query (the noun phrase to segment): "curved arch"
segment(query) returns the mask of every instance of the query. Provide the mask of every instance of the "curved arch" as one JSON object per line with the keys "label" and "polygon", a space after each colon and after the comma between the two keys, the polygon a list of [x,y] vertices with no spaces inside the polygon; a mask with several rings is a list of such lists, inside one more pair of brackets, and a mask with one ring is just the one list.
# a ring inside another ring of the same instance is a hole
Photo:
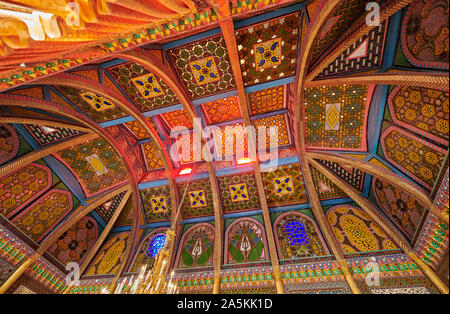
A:
{"label": "curved arch", "polygon": [[166,230],[167,232],[168,227],[162,227],[154,230],[146,236],[143,238],[136,251],[131,263],[129,265],[128,270],[130,273],[135,266],[134,264],[136,263],[143,245],[145,244],[147,240],[151,239],[155,236],[159,234],[165,234]]}
{"label": "curved arch", "polygon": [[[193,107],[185,93],[177,84],[177,79],[170,70],[166,69],[164,65],[154,56],[148,53],[144,50],[139,48],[135,50],[126,52],[120,52],[114,55],[119,58],[134,62],[145,68],[157,76],[173,91],[185,110],[192,119],[193,123],[193,129],[198,132],[202,129],[201,124]],[[218,187],[213,164],[211,161],[206,161],[205,163],[207,167],[210,181],[212,194],[215,220],[215,234],[222,234],[222,209],[220,205]],[[220,281],[220,270],[222,250],[222,242],[220,237],[215,237],[214,252],[214,257],[215,286],[214,291],[218,292],[218,284]],[[207,148],[206,153],[206,160],[212,160],[210,152]],[[178,265],[178,258],[177,258],[174,265]],[[202,138],[200,133],[198,138]]]}
{"label": "curved arch", "polygon": [[[67,107],[63,106],[43,100],[21,95],[1,94],[0,97],[0,106],[12,106],[29,107],[43,110],[70,118],[91,129],[110,144],[116,152],[119,155],[126,166],[126,170],[128,174],[132,178],[132,182],[131,186],[134,194],[133,201],[136,210],[135,219],[133,222],[132,233],[136,237],[139,226],[140,202],[138,184],[138,182],[132,166],[126,158],[124,158],[124,154],[113,138],[97,125],[88,118],[81,114]],[[81,218],[85,215],[69,221],[69,218],[64,224],[65,229],[60,227],[50,234],[41,244],[35,255],[29,261],[26,265],[29,265],[47,250],[50,245],[63,233]],[[126,264],[122,264],[117,276],[118,278]],[[127,260],[131,250],[131,244],[127,249]],[[26,268],[24,266],[23,272]]]}
{"label": "curved arch", "polygon": [[[187,235],[188,236],[197,229],[203,227],[212,231],[212,236],[213,234],[214,239],[212,239],[213,245],[215,245],[214,240],[218,237],[215,233],[215,231],[214,226],[208,223],[200,223],[192,226],[187,230],[184,233],[182,237],[180,242],[179,251],[177,252],[177,256],[175,262],[175,267],[179,268],[179,264],[182,251],[184,248]],[[215,255],[215,250],[213,250],[212,257],[210,257],[214,260]],[[219,239],[221,238],[219,235]]]}
{"label": "curved arch", "polygon": [[280,257],[282,256],[281,248],[281,244],[280,244],[278,239],[279,237],[279,227],[278,225],[281,220],[285,217],[291,215],[297,216],[304,220],[305,220],[312,224],[312,225],[315,230],[324,250],[325,250],[326,254],[330,254],[330,252],[327,245],[317,224],[312,218],[305,214],[298,212],[293,211],[289,211],[277,217],[274,222],[273,225],[274,232],[276,236],[275,239],[277,246],[277,250]]}
{"label": "curved arch", "polygon": [[375,176],[382,176],[384,180],[408,192],[412,195],[416,197],[424,203],[428,209],[443,220],[448,224],[449,220],[448,213],[447,215],[436,208],[433,204],[424,190],[394,173],[374,164],[358,159],[345,155],[329,153],[313,152],[307,152],[307,157],[313,159],[318,159],[345,164]]}
{"label": "curved arch", "polygon": [[258,221],[255,219],[251,217],[244,217],[235,220],[228,226],[226,231],[225,234],[225,239],[224,258],[224,262],[227,263],[230,257],[229,254],[229,238],[232,227],[239,223],[243,221],[249,221],[257,225],[260,230],[263,244],[264,246],[263,250],[264,250],[266,260],[267,259],[269,259],[269,252],[267,242],[267,237],[264,226]]}

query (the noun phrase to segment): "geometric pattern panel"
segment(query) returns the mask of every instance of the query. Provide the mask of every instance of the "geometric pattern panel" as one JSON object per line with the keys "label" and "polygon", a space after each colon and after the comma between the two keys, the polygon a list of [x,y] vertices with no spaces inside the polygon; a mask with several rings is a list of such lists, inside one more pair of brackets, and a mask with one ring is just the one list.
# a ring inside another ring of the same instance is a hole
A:
{"label": "geometric pattern panel", "polygon": [[417,67],[440,69],[449,69],[449,43],[448,39],[449,33],[449,5],[447,0],[418,0],[411,3],[403,20],[401,31],[401,43],[402,49],[408,61],[413,65]]}
{"label": "geometric pattern panel", "polygon": [[320,200],[334,199],[337,198],[348,197],[346,193],[344,192],[336,185],[324,175],[313,167],[311,167],[311,173],[313,180],[314,186]]}
{"label": "geometric pattern panel", "polygon": [[246,210],[260,209],[259,196],[256,186],[256,181],[253,173],[246,173],[242,174],[230,176],[217,177],[224,213]]}
{"label": "geometric pattern panel", "polygon": [[357,207],[348,205],[338,205],[331,208],[326,212],[326,216],[336,238],[344,253],[369,252],[397,249],[397,247],[389,238],[379,225],[366,213],[361,209]]}
{"label": "geometric pattern panel", "polygon": [[62,86],[58,86],[59,91],[91,118],[97,122],[103,122],[123,117],[127,115],[121,108],[114,104],[110,102],[101,96],[83,90],[70,87]]}
{"label": "geometric pattern panel", "polygon": [[[282,146],[290,144],[290,140],[289,129],[287,125],[287,114],[280,114],[267,117],[257,119],[253,121],[254,126],[259,135],[264,132],[264,128],[266,128],[266,148]],[[274,129],[278,137],[277,141],[273,140],[271,134],[270,129]],[[258,148],[263,148],[263,143],[258,143]]]}
{"label": "geometric pattern panel", "polygon": [[[123,125],[139,140],[148,138],[150,136],[139,122],[135,120],[127,122]],[[152,117],[145,118],[155,130],[157,129]]]}
{"label": "geometric pattern panel", "polygon": [[291,259],[320,256],[330,254],[324,240],[320,234],[316,224],[309,216],[295,212],[289,212],[278,217],[274,223],[278,252],[281,259]]}
{"label": "geometric pattern panel", "polygon": [[[247,137],[245,126],[241,123],[236,123],[228,125],[218,127],[212,129],[215,147],[214,148],[215,155],[217,159],[215,160],[220,160],[220,157],[225,157],[225,160],[232,160],[228,157],[246,154],[248,150]],[[268,135],[265,139],[270,138]],[[264,147],[263,144],[260,145]]]}
{"label": "geometric pattern panel", "polygon": [[147,222],[150,223],[164,221],[171,221],[171,204],[170,191],[168,186],[161,186],[159,187],[144,189],[140,191],[145,214]]}
{"label": "geometric pattern panel", "polygon": [[375,197],[379,206],[382,210],[401,231],[411,240],[419,226],[422,215],[426,210],[426,206],[421,202],[408,193],[397,187],[379,178],[374,177],[373,180],[372,186]]}
{"label": "geometric pattern panel", "polygon": [[133,208],[133,203],[131,198],[129,198],[121,212],[114,225],[114,227],[125,226],[129,226],[132,224],[134,213],[135,215],[135,211]]}
{"label": "geometric pattern panel", "polygon": [[305,203],[307,201],[306,194],[302,172],[300,166],[297,164],[292,164],[288,165],[280,166],[274,171],[261,173],[268,206],[272,207],[290,205],[301,203]]}
{"label": "geometric pattern panel", "polygon": [[248,96],[251,115],[255,115],[262,114],[268,112],[280,110],[285,108],[284,97],[284,86],[276,86],[278,87],[273,87],[254,92],[249,93]]}
{"label": "geometric pattern panel", "polygon": [[426,138],[432,139],[446,145],[449,139],[449,93],[444,91],[435,90],[421,87],[403,86],[405,87],[396,86],[388,98],[388,103],[391,115],[395,123],[405,128],[409,129]]}
{"label": "geometric pattern panel", "polygon": [[368,92],[367,86],[357,85],[344,85],[338,86],[308,88],[305,92],[306,146],[310,147],[325,148],[335,148],[355,150],[364,150],[366,145],[365,136],[365,127],[367,118],[368,108],[367,102]]}
{"label": "geometric pattern panel", "polygon": [[242,118],[239,101],[237,96],[232,96],[227,98],[221,99],[206,103],[201,105],[204,111],[209,124],[214,124],[238,119]]}
{"label": "geometric pattern panel", "polygon": [[225,256],[225,264],[235,264],[253,262],[263,261],[267,258],[264,227],[260,223],[253,219],[249,218],[242,218],[232,223],[227,229],[225,237],[226,241]]}
{"label": "geometric pattern panel", "polygon": [[315,39],[311,51],[311,64],[308,73],[313,69],[317,59],[323,52],[331,52],[333,49],[327,49],[328,47],[343,31],[348,29],[350,24],[353,23],[354,19],[359,16],[364,12],[368,0],[341,0],[338,5],[332,12],[327,19],[327,22],[323,23],[323,25]]}
{"label": "geometric pattern panel", "polygon": [[72,209],[73,204],[72,200],[72,196],[70,192],[58,189],[52,189],[43,196],[36,202],[27,208],[14,218],[12,220],[16,227],[17,227],[35,241],[40,242],[46,234],[52,231],[57,225]]}
{"label": "geometric pattern panel", "polygon": [[38,125],[26,124],[25,126],[27,129],[39,143],[42,146],[65,139],[69,138],[73,136],[82,133],[79,131],[66,128],[53,127],[43,126]]}
{"label": "geometric pattern panel", "polygon": [[165,107],[179,103],[179,101],[172,90],[157,76],[153,74],[143,67],[133,62],[129,62],[108,69],[109,72],[120,86],[139,109],[142,112]]}
{"label": "geometric pattern panel", "polygon": [[362,192],[364,179],[364,174],[361,170],[354,168],[349,167],[345,165],[341,165],[337,163],[321,160],[317,160],[322,164],[340,178],[352,186]]}
{"label": "geometric pattern panel", "polygon": [[161,152],[157,149],[155,142],[151,141],[152,142],[147,142],[142,144],[141,146],[145,160],[146,166],[147,166],[147,170],[152,170],[159,169],[163,168],[163,162],[160,156],[161,156]]}
{"label": "geometric pattern panel", "polygon": [[110,238],[103,246],[97,255],[94,261],[86,273],[87,276],[98,275],[112,275],[117,273],[122,263],[125,263],[124,257],[127,247],[129,235],[129,232],[124,232],[110,236]]}
{"label": "geometric pattern panel", "polygon": [[383,41],[385,37],[386,23],[382,23],[377,27],[373,28],[368,34],[364,36],[346,49],[343,53],[325,68],[316,78],[323,78],[331,75],[351,73],[356,71],[373,70],[381,66],[383,47]]}
{"label": "geometric pattern panel", "polygon": [[[196,217],[213,215],[214,211],[213,204],[213,200],[212,196],[211,187],[209,179],[201,180],[191,181],[187,189],[186,194],[183,200],[182,211],[183,218],[191,218]],[[183,195],[187,185],[187,182],[182,184],[178,184],[178,192],[180,196]]]}
{"label": "geometric pattern panel", "polygon": [[224,92],[235,88],[235,83],[225,43],[223,36],[216,36],[204,40],[179,47],[174,48],[167,51],[169,57],[176,70],[179,77],[187,92],[190,99],[202,97]]}
{"label": "geometric pattern panel", "polygon": [[445,157],[446,151],[428,142],[410,134],[394,126],[385,130],[381,137],[381,144],[383,152],[389,162],[404,172],[428,189],[432,188],[438,176]]}
{"label": "geometric pattern panel", "polygon": [[19,139],[14,127],[7,124],[0,124],[0,165],[5,163],[9,161],[15,157],[19,149],[20,144],[19,143]]}
{"label": "geometric pattern panel", "polygon": [[99,192],[116,185],[126,179],[126,175],[125,168],[122,161],[118,156],[110,145],[101,138],[97,138],[61,151],[58,154],[74,173],[79,177],[85,191],[89,195]]}
{"label": "geometric pattern panel", "polygon": [[47,251],[49,253],[54,256],[64,265],[70,262],[74,262],[81,263],[86,255],[94,245],[98,237],[98,227],[96,221],[91,217],[85,216],[61,236]]}
{"label": "geometric pattern panel", "polygon": [[0,285],[1,285],[12,275],[16,269],[17,268],[1,258],[0,259]]}
{"label": "geometric pattern panel", "polygon": [[19,169],[0,179],[0,214],[8,218],[10,218],[23,208],[28,205],[47,190],[52,185],[52,174],[49,168],[37,163],[32,163],[20,169]]}
{"label": "geometric pattern panel", "polygon": [[201,223],[193,226],[188,229],[183,236],[179,250],[177,261],[178,268],[187,268],[213,266],[214,244],[215,233],[212,225],[207,223]]}
{"label": "geometric pattern panel", "polygon": [[115,196],[108,201],[98,206],[95,210],[101,217],[105,222],[106,224],[109,222],[120,203],[122,199],[125,194],[125,192],[123,192]]}
{"label": "geometric pattern panel", "polygon": [[193,127],[193,123],[192,119],[189,114],[182,109],[178,110],[172,111],[171,112],[167,112],[161,115],[161,116],[168,126],[170,130],[178,126],[180,127],[184,127],[190,129]]}
{"label": "geometric pattern panel", "polygon": [[244,83],[247,86],[288,77],[294,75],[296,70],[297,52],[299,32],[299,13],[295,13],[275,20],[267,21],[247,28],[236,31],[236,38]]}

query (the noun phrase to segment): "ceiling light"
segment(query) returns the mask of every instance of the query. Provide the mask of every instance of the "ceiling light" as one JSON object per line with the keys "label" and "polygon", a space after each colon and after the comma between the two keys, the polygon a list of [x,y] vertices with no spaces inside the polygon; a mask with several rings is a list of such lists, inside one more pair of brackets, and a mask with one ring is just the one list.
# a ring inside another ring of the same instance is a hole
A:
{"label": "ceiling light", "polygon": [[237,163],[238,165],[251,163],[251,159],[247,157],[243,157],[239,159],[238,158]]}
{"label": "ceiling light", "polygon": [[184,175],[192,173],[192,168],[188,167],[186,168],[182,168],[184,169],[180,170],[179,175]]}

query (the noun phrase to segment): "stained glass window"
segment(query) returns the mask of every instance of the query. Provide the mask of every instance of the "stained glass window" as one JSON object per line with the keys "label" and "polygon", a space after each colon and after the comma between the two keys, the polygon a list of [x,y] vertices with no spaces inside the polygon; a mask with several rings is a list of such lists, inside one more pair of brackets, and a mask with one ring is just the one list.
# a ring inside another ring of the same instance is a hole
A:
{"label": "stained glass window", "polygon": [[290,246],[291,245],[300,245],[309,244],[308,234],[307,234],[305,226],[297,219],[292,219],[285,223],[284,228],[289,241]]}
{"label": "stained glass window", "polygon": [[163,247],[165,243],[166,239],[166,238],[165,234],[158,234],[160,235],[156,235],[151,241],[148,247],[146,254],[149,257],[155,257],[158,253]]}
{"label": "stained glass window", "polygon": [[322,239],[317,232],[315,224],[312,222],[310,218],[305,215],[298,213],[288,213],[277,218],[276,227],[276,233],[279,247],[278,247],[281,259],[292,259],[325,255],[329,253]]}

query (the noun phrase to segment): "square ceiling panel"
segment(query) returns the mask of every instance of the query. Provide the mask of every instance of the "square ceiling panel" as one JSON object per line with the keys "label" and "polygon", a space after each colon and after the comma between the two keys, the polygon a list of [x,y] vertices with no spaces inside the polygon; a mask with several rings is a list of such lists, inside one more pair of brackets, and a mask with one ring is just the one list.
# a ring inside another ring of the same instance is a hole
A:
{"label": "square ceiling panel", "polygon": [[[283,146],[288,145],[291,143],[290,137],[290,133],[287,121],[287,114],[279,114],[275,115],[256,119],[252,122],[254,126],[258,135],[261,131],[262,133],[264,129],[260,130],[260,128],[266,128],[266,148]],[[272,140],[270,136],[270,128],[275,128],[277,135],[277,141]],[[260,145],[258,142],[258,149]]]}
{"label": "square ceiling panel", "polygon": [[180,127],[184,127],[188,129],[192,129],[193,127],[193,123],[192,119],[188,113],[183,109],[179,109],[181,110],[170,111],[172,112],[167,112],[161,115],[162,118],[169,128],[171,130],[176,127],[178,126]]}
{"label": "square ceiling panel", "polygon": [[250,109],[250,114],[255,115],[262,114],[268,112],[280,110],[286,108],[285,97],[285,90],[284,86],[278,86],[276,87],[269,88],[254,92],[249,93],[248,97]]}
{"label": "square ceiling panel", "polygon": [[221,99],[203,104],[201,105],[205,114],[208,124],[215,124],[234,120],[242,118],[239,101],[237,96],[233,96],[227,98]]}
{"label": "square ceiling panel", "polygon": [[287,16],[257,24],[247,28],[236,31],[236,37],[244,84],[247,86],[279,79],[290,76],[295,75],[298,49],[300,13],[294,13]]}
{"label": "square ceiling panel", "polygon": [[[138,121],[134,120],[124,123],[124,124],[127,130],[132,134],[139,140],[149,138],[151,137],[151,135],[147,133],[143,127]],[[148,117],[147,119],[153,128],[157,131],[156,126],[152,118]]]}
{"label": "square ceiling panel", "polygon": [[220,160],[219,155],[223,158],[232,156],[241,155],[246,155],[248,151],[248,144],[247,135],[245,131],[244,123],[237,123],[233,124],[216,128],[213,131],[214,140],[216,156],[217,160]]}
{"label": "square ceiling panel", "polygon": [[113,78],[120,86],[139,109],[142,112],[165,107],[179,103],[179,101],[172,90],[158,77],[143,67],[132,62],[128,62],[114,67],[108,68],[108,72],[112,75]]}
{"label": "square ceiling panel", "polygon": [[338,148],[347,150],[364,151],[367,145],[365,135],[367,118],[372,89],[368,90],[367,86],[357,85],[343,85],[341,86],[335,86],[315,88],[310,88],[305,91],[305,105],[306,145],[309,147],[327,149]]}
{"label": "square ceiling panel", "polygon": [[259,198],[256,184],[256,180],[253,173],[249,172],[243,174],[219,177],[217,178],[222,202],[223,209],[225,213],[230,212],[259,209],[260,207]]}
{"label": "square ceiling panel", "polygon": [[183,46],[174,48],[167,51],[168,56],[188,94],[190,99],[194,99],[224,92],[236,88],[230,63],[224,39],[221,35],[210,38]]}

